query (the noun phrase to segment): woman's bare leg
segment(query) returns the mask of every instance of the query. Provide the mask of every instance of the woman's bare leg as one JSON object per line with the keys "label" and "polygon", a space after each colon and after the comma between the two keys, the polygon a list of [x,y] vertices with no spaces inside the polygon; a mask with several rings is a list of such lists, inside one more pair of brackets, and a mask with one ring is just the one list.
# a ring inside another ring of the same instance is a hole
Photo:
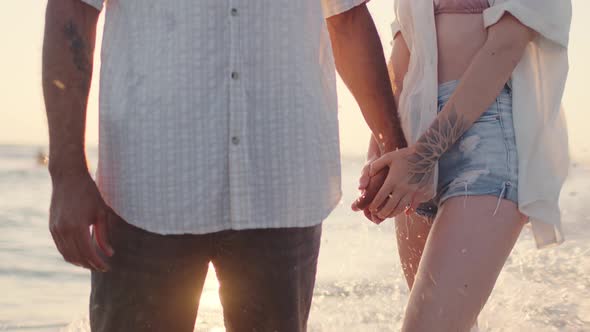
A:
{"label": "woman's bare leg", "polygon": [[[420,261],[432,224],[434,218],[429,218],[413,213],[409,216],[403,215],[396,217],[395,222],[398,251],[403,272],[409,288],[411,291]],[[477,331],[477,320],[471,331]]]}
{"label": "woman's bare leg", "polygon": [[406,311],[402,331],[407,332],[437,331],[444,332],[466,332],[473,326],[480,312],[492,291],[497,278],[520,233],[525,221],[513,202],[503,200],[496,212],[497,197],[489,196],[451,197],[441,207],[429,235],[416,276]]}
{"label": "woman's bare leg", "polygon": [[409,288],[411,290],[414,280],[432,223],[432,219],[413,213],[409,215],[404,214],[396,217],[395,222],[397,243],[398,251],[403,272]]}

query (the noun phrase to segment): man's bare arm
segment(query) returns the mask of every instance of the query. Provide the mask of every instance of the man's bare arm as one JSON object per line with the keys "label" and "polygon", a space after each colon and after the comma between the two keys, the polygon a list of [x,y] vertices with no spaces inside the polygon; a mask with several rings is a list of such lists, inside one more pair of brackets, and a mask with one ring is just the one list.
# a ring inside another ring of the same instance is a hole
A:
{"label": "man's bare arm", "polygon": [[98,254],[90,235],[90,225],[94,225],[98,244],[107,255],[112,255],[113,251],[106,241],[106,218],[111,215],[88,171],[85,154],[84,143],[86,111],[93,66],[93,59],[96,29],[99,11],[77,0],[49,0],[46,12],[46,21],[43,50],[42,82],[49,128],[50,147],[49,170],[52,178],[53,188],[50,211],[50,230],[58,249],[66,261],[87,268],[104,271],[109,267]]}
{"label": "man's bare arm", "polygon": [[43,48],[42,79],[49,129],[50,145],[50,159],[49,169],[52,176],[61,176],[64,172],[71,173],[75,172],[80,173],[88,172],[84,152],[84,143],[86,108],[92,75],[94,46],[95,42],[96,28],[99,12],[78,0],[50,0],[47,6],[45,31]]}
{"label": "man's bare arm", "polygon": [[[370,212],[367,207],[372,201],[384,182],[386,175],[382,173],[377,176],[369,177],[369,164],[381,156],[377,143],[372,135],[371,137],[367,155],[368,164],[363,168],[358,188],[362,191],[360,197],[352,204],[352,209],[356,211],[363,210],[365,215],[369,219],[376,223],[382,222],[384,218],[380,218]],[[390,60],[387,67],[392,88],[395,100],[396,109],[399,109],[399,103],[403,87],[403,80],[408,70],[410,57],[410,52],[404,39],[401,33],[394,35],[394,42]]]}
{"label": "man's bare arm", "polygon": [[367,7],[363,4],[343,13],[331,17],[326,20],[331,39],[337,70],[345,83],[357,101],[365,119],[372,132],[374,137],[382,152],[386,152],[405,147],[406,143],[400,125],[381,43],[374,23]]}

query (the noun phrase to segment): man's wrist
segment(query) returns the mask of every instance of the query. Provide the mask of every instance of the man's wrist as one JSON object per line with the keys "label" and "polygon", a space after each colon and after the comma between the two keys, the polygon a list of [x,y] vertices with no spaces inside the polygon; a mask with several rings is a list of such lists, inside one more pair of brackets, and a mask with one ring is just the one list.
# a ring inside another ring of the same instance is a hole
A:
{"label": "man's wrist", "polygon": [[53,182],[60,181],[71,178],[77,178],[90,175],[89,171],[87,167],[58,166],[54,166],[48,167],[51,178]]}
{"label": "man's wrist", "polygon": [[379,150],[380,154],[382,155],[389,152],[395,151],[402,148],[406,147],[405,145],[405,141],[403,142],[398,141],[400,140],[384,140],[380,142],[378,142]]}
{"label": "man's wrist", "polygon": [[63,156],[50,155],[48,165],[48,170],[51,177],[53,181],[74,177],[85,176],[89,176],[89,171],[86,159],[84,155],[78,156],[68,156],[68,159]]}
{"label": "man's wrist", "polygon": [[367,153],[366,160],[367,162],[371,162],[381,157],[382,153],[381,155],[378,151],[375,152]]}
{"label": "man's wrist", "polygon": [[400,128],[396,130],[392,129],[386,133],[375,136],[375,138],[381,154],[397,150],[403,148],[407,147],[407,144],[405,138]]}

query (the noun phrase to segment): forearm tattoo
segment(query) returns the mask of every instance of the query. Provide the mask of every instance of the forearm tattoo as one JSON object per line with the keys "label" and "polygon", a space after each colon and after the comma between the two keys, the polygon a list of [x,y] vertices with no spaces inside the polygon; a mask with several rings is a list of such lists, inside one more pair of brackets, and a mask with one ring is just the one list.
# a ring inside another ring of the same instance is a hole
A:
{"label": "forearm tattoo", "polygon": [[470,126],[470,124],[463,115],[457,112],[455,105],[451,105],[451,107],[448,111],[439,114],[431,126],[420,138],[417,142],[415,148],[415,153],[409,156],[408,159],[410,166],[410,178],[409,183],[414,184],[424,184],[432,178],[435,165],[439,159],[463,134]]}
{"label": "forearm tattoo", "polygon": [[86,42],[79,32],[74,22],[70,21],[66,25],[64,29],[64,35],[69,43],[69,47],[72,54],[72,60],[77,69],[82,75],[81,87],[84,89],[89,89],[90,79],[92,69],[91,56]]}

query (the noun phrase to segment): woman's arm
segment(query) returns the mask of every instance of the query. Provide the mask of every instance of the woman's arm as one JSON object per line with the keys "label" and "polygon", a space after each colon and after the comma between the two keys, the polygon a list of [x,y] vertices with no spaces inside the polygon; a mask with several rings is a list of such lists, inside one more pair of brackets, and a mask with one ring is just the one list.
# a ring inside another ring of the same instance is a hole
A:
{"label": "woman's arm", "polygon": [[522,56],[527,45],[536,35],[534,31],[521,23],[511,14],[507,14],[494,25],[489,28],[487,40],[472,60],[470,65],[463,75],[454,93],[429,128],[414,145],[404,150],[387,154],[372,164],[371,174],[375,173],[386,166],[390,169],[387,180],[369,207],[375,211],[382,205],[391,193],[389,208],[380,209],[379,217],[393,207],[396,213],[414,201],[413,196],[417,196],[419,200],[425,200],[432,196],[432,183],[433,171],[438,160],[473,124],[485,111],[495,99],[509,78]]}
{"label": "woman's arm", "polygon": [[403,82],[409,66],[410,56],[411,55],[406,42],[401,32],[394,36],[394,42],[392,52],[388,66],[388,70],[395,100],[396,107],[399,111],[399,104],[400,98],[403,88]]}

